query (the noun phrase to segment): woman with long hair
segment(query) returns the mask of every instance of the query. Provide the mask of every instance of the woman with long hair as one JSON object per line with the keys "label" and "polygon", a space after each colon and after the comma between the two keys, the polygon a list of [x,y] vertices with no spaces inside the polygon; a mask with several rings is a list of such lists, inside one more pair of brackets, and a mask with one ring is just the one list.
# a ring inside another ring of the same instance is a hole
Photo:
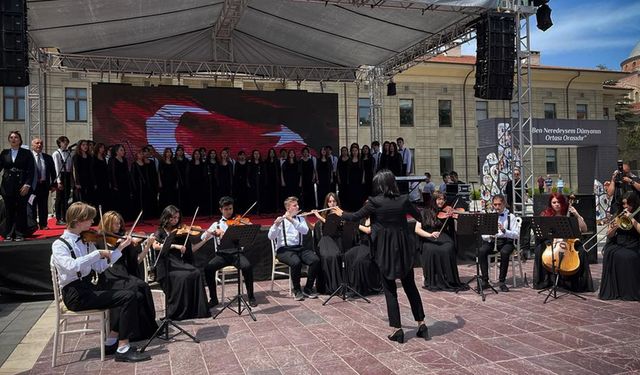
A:
{"label": "woman with long hair", "polygon": [[317,180],[317,174],[314,161],[310,154],[310,150],[307,146],[302,149],[302,155],[299,161],[301,178],[301,208],[306,211],[317,208],[314,184]]}
{"label": "woman with long hair", "polygon": [[366,144],[362,146],[361,153],[361,161],[363,172],[363,176],[362,197],[365,198],[371,195],[372,182],[375,171],[374,170],[374,166],[375,162],[371,154],[371,151],[369,146]]}
{"label": "woman with long hair", "polygon": [[91,170],[94,195],[94,203],[96,207],[101,206],[105,209],[108,205],[109,190],[109,180],[108,167],[106,157],[107,149],[105,143],[97,143],[94,147],[94,154],[92,160]]}
{"label": "woman with long hair", "polygon": [[172,149],[168,147],[164,149],[162,158],[159,162],[159,172],[160,186],[159,203],[160,207],[165,207],[171,205],[178,205],[178,171],[173,159],[173,154]]}
{"label": "woman with long hair", "polygon": [[350,157],[349,156],[349,151],[346,146],[340,147],[340,156],[337,161],[336,170],[338,196],[342,202],[346,202],[348,199],[348,174]]}
{"label": "woman with long hair", "polygon": [[408,230],[407,215],[409,214],[419,221],[421,217],[420,213],[410,201],[407,195],[400,195],[393,173],[387,170],[382,170],[375,175],[373,181],[373,195],[360,210],[354,213],[343,212],[339,207],[335,207],[333,212],[349,221],[359,221],[367,217],[371,219],[372,252],[374,260],[381,272],[383,289],[385,294],[389,324],[393,331],[388,337],[391,341],[404,342],[404,333],[401,327],[400,310],[398,303],[396,280],[400,279],[404,290],[407,295],[413,315],[418,325],[416,336],[428,339],[428,329],[424,322],[425,315],[420,295],[415,283],[413,264],[415,249]]}
{"label": "woman with long hair", "polygon": [[[331,294],[339,287],[343,280],[340,265],[339,256],[344,250],[342,239],[342,230],[338,230],[335,234],[329,235],[324,233],[324,225],[329,215],[328,211],[319,212],[316,210],[312,211],[318,220],[314,226],[314,237],[316,241],[317,252],[320,258],[320,271],[316,283],[318,293],[325,294]],[[341,205],[336,193],[330,192],[325,196],[323,208],[332,208]],[[352,243],[347,246],[352,246]]]}
{"label": "woman with long hair", "polygon": [[263,213],[264,207],[264,166],[260,151],[256,149],[253,149],[248,164],[248,177],[247,181],[248,195],[248,201],[250,206],[254,202],[258,202],[253,212],[256,213]]}
{"label": "woman with long hair", "polygon": [[229,149],[224,147],[220,154],[220,161],[217,167],[217,172],[215,177],[217,184],[217,191],[218,195],[222,197],[227,196],[233,196],[232,192],[233,178],[233,164],[231,160],[230,161]]}
{"label": "woman with long hair", "polygon": [[389,148],[389,153],[386,159],[386,165],[387,169],[391,171],[395,176],[402,176],[402,157],[398,150],[398,146],[395,142],[391,142]]}
{"label": "woman with long hair", "polygon": [[125,155],[125,150],[122,144],[117,144],[112,147],[111,154],[108,164],[111,189],[111,207],[116,211],[122,214],[127,220],[131,215],[131,198],[130,177],[128,164]]}
{"label": "woman with long hair", "polygon": [[295,149],[289,149],[287,154],[287,158],[282,165],[282,177],[283,195],[287,197],[294,196],[300,198],[301,180],[300,166],[296,157]]}
{"label": "woman with long hair", "polygon": [[640,233],[639,214],[632,215],[640,208],[640,199],[636,192],[627,192],[622,197],[622,205],[621,210],[618,214],[629,219],[632,227],[628,230],[621,229],[619,222],[613,221],[607,233],[608,241],[603,251],[602,275],[599,294],[599,299],[608,300],[618,299],[630,301],[640,301]]}
{"label": "woman with long hair", "polygon": [[188,208],[190,204],[190,195],[188,189],[188,179],[187,172],[188,174],[189,161],[186,157],[184,147],[181,145],[177,145],[175,152],[174,163],[176,166],[178,173],[178,206],[182,211]]}
{"label": "woman with long hair", "polygon": [[202,159],[202,155],[199,149],[195,149],[192,154],[192,158],[189,164],[187,176],[188,177],[187,182],[188,193],[190,197],[190,212],[194,212],[197,207],[200,207],[201,211],[206,210],[207,195],[206,182],[206,167]]}
{"label": "woman with long hair", "polygon": [[331,190],[331,186],[333,182],[333,172],[332,161],[329,156],[326,147],[321,147],[320,155],[316,162],[317,186],[317,195],[320,200],[322,197],[326,197]]}
{"label": "woman with long hair", "polygon": [[87,140],[81,140],[78,146],[78,150],[74,155],[72,159],[73,170],[72,176],[74,183],[74,201],[82,201],[86,203],[93,203],[93,191],[94,193],[91,170],[92,159],[89,153],[89,144]]}
{"label": "woman with long hair", "polygon": [[218,200],[216,176],[217,171],[218,161],[217,153],[215,149],[211,149],[208,153],[205,162],[206,166],[207,184],[206,192],[207,194],[207,203],[206,212],[211,215],[214,215]]}
{"label": "woman with long hair", "polygon": [[360,146],[356,143],[351,143],[350,150],[349,161],[347,165],[347,182],[346,186],[347,192],[347,201],[343,201],[346,209],[350,211],[354,211],[361,207],[364,200],[363,193],[363,179],[364,175],[360,158]]}
{"label": "woman with long hair", "polygon": [[279,191],[280,193],[281,179],[281,164],[274,148],[272,148],[268,151],[266,160],[264,162],[264,185],[262,191],[261,189],[264,204],[263,205],[263,213],[274,213],[279,206],[281,201]]}

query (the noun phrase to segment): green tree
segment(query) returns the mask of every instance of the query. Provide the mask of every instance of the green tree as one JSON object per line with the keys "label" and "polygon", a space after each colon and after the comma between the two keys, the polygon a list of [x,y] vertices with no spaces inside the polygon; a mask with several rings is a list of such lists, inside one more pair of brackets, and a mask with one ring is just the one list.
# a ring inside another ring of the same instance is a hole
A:
{"label": "green tree", "polygon": [[625,98],[616,104],[615,113],[615,118],[618,124],[618,140],[619,156],[624,160],[630,161],[637,160],[640,149],[640,113],[633,111],[630,98]]}

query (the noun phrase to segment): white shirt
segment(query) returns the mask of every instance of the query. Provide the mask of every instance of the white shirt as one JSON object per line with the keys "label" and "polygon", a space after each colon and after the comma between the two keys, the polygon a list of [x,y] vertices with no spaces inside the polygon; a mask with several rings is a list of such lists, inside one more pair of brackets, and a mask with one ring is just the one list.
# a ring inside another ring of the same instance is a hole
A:
{"label": "white shirt", "polygon": [[283,223],[286,233],[286,246],[294,246],[302,244],[302,236],[307,234],[309,230],[306,221],[303,217],[297,216],[293,218],[293,223],[285,219],[281,223],[276,225],[275,223],[269,228],[268,237],[271,240],[276,240],[277,244],[276,248],[278,249],[285,246],[285,241],[283,235]]}
{"label": "white shirt", "polygon": [[72,159],[69,150],[58,149],[57,151],[52,154],[53,158],[57,176],[57,182],[59,183],[61,182],[60,175],[61,171],[68,172],[72,172]]}
{"label": "white shirt", "polygon": [[[94,244],[86,244],[81,241],[80,236],[69,231],[65,230],[61,236],[73,247],[73,251],[76,257],[75,260],[71,255],[69,248],[64,242],[58,239],[52,245],[52,254],[50,263],[56,267],[59,277],[60,289],[78,279],[78,271],[83,278],[88,275],[92,269],[98,273],[102,272],[108,268],[109,264],[106,259],[102,259]],[[120,250],[112,251],[111,258],[111,262],[115,263],[120,258],[121,254]]]}
{"label": "white shirt", "polygon": [[331,160],[334,174],[337,170],[337,167],[338,157],[333,155],[331,155]]}
{"label": "white shirt", "polygon": [[[32,151],[34,158],[35,166],[34,181],[37,182],[38,176],[39,175],[41,180],[45,180],[46,174],[46,164],[43,157],[42,153],[37,153],[34,151]],[[40,166],[38,163],[38,155],[40,158]]]}
{"label": "white shirt", "polygon": [[[216,229],[220,229],[226,232],[228,228],[227,219],[223,217],[218,221],[213,223],[212,223],[208,230],[208,232],[213,233]],[[216,244],[217,247],[218,245],[219,247],[222,236],[221,237],[217,237],[215,238]],[[203,240],[205,239],[206,232],[203,232],[200,238]]]}
{"label": "white shirt", "polygon": [[423,190],[421,190],[425,193],[427,193],[432,194],[435,190],[435,184],[431,181],[424,183]]}
{"label": "white shirt", "polygon": [[406,164],[406,169],[404,174],[408,176],[411,172],[411,151],[407,148],[406,147],[398,151],[402,154],[403,164]]}
{"label": "white shirt", "polygon": [[19,149],[15,149],[11,148],[10,151],[11,149],[11,154],[12,162],[15,162]]}
{"label": "white shirt", "polygon": [[[512,214],[505,208],[499,216],[498,221],[499,224],[502,224],[505,229],[504,233],[499,230],[495,237],[495,238],[512,239],[518,239],[520,231],[520,224],[518,224],[516,216]],[[482,240],[489,242],[494,240],[490,236],[486,235],[482,235]]]}

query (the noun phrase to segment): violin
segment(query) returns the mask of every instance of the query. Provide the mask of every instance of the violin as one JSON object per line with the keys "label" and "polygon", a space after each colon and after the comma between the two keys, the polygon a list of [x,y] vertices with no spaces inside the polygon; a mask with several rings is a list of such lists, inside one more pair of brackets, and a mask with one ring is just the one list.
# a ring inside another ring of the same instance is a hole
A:
{"label": "violin", "polygon": [[181,236],[197,236],[205,232],[207,232],[207,230],[202,228],[202,227],[195,225],[194,225],[190,227],[186,225],[183,224],[183,225],[172,230],[172,232],[175,232],[176,237]]}
{"label": "violin", "polygon": [[461,213],[465,212],[465,209],[460,207],[461,208],[454,208],[450,206],[446,206],[442,208],[442,210],[437,214],[437,218],[442,220],[443,219],[447,219],[448,217],[452,217],[456,220],[458,218],[458,214]]}
{"label": "violin", "polygon": [[[83,242],[88,243],[96,243],[105,238],[108,245],[114,247],[116,246],[119,240],[125,239],[125,236],[119,235],[113,233],[107,232],[103,232],[92,229],[81,232],[80,236]],[[131,238],[143,239],[147,239],[148,236],[141,234],[131,234]]]}
{"label": "violin", "polygon": [[251,220],[241,215],[236,215],[236,216],[230,219],[226,220],[227,226],[244,225],[252,225]]}

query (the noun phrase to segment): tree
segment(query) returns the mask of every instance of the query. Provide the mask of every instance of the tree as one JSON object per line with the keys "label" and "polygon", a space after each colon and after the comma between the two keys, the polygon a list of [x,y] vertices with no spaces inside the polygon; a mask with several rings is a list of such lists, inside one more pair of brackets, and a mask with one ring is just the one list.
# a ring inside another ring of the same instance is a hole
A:
{"label": "tree", "polygon": [[606,65],[602,64],[597,64],[596,67],[597,70],[601,70],[606,71],[610,70]]}
{"label": "tree", "polygon": [[630,98],[625,97],[625,98],[616,104],[615,113],[615,118],[618,124],[619,153],[619,157],[625,160],[630,161],[637,160],[640,149],[640,113],[633,111]]}

